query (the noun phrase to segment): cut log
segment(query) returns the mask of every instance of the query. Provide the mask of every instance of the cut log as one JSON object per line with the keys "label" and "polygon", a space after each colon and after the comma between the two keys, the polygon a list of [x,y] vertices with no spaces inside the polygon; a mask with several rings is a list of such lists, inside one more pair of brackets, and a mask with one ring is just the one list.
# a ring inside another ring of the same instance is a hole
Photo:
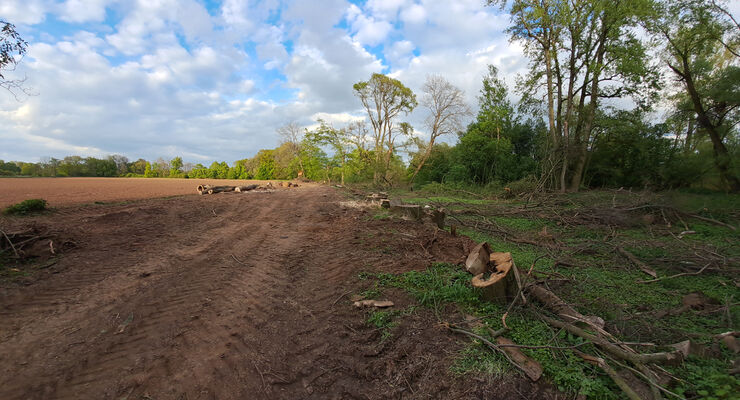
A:
{"label": "cut log", "polygon": [[465,263],[466,270],[475,276],[485,273],[490,259],[491,250],[487,242],[482,242],[473,248],[466,260]]}
{"label": "cut log", "polygon": [[213,186],[208,188],[207,192],[210,194],[218,193],[223,192],[228,192],[233,191],[235,190],[235,186]]}
{"label": "cut log", "polygon": [[510,253],[492,253],[490,256],[490,261],[493,266],[491,275],[486,278],[484,272],[473,277],[471,282],[473,286],[483,289],[483,296],[486,300],[503,304],[507,303],[517,295],[517,286],[514,275],[511,271],[513,266],[513,261]]}
{"label": "cut log", "polygon": [[514,342],[506,338],[500,336],[496,338],[496,340],[502,350],[509,355],[509,356],[532,381],[538,381],[542,375],[543,371],[542,367],[538,362],[527,356],[517,348],[512,346],[517,346]]}
{"label": "cut log", "polygon": [[242,186],[237,186],[235,189],[236,192],[244,192],[248,191],[253,190],[259,187],[259,185],[255,184],[250,184],[252,185]]}

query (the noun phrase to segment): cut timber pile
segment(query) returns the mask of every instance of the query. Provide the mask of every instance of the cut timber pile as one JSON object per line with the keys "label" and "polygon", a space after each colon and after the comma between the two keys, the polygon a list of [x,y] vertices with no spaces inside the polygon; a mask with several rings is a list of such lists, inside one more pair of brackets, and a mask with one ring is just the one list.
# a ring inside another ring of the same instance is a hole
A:
{"label": "cut timber pile", "polygon": [[[212,194],[224,192],[234,192],[263,191],[270,191],[275,188],[270,181],[266,185],[262,186],[256,184],[252,184],[244,186],[222,186],[202,185],[198,185],[196,189],[199,195]],[[277,185],[287,187],[298,187],[298,184],[287,182],[284,184],[281,182]]]}

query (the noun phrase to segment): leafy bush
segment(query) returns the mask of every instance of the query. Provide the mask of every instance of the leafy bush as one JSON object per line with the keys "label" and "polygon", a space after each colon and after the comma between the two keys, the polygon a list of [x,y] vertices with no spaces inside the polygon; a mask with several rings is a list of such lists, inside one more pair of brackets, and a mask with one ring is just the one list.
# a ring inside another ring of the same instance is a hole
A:
{"label": "leafy bush", "polygon": [[30,213],[44,211],[46,208],[47,202],[43,199],[29,199],[8,207],[3,211],[3,214],[10,215],[25,215]]}
{"label": "leafy bush", "polygon": [[538,182],[536,176],[530,175],[519,180],[511,182],[507,185],[512,195],[517,195],[525,193],[530,193],[535,191]]}

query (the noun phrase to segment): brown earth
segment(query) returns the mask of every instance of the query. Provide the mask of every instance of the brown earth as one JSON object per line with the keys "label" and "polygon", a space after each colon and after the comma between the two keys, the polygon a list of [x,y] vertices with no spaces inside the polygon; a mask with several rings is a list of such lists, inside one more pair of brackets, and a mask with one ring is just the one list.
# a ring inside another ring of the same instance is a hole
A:
{"label": "brown earth", "polygon": [[84,203],[105,202],[131,200],[190,194],[195,193],[198,184],[225,185],[247,185],[253,183],[265,183],[265,181],[198,179],[145,178],[95,178],[74,177],[70,178],[0,178],[0,208],[28,199],[39,198],[45,199],[51,207]]}
{"label": "brown earth", "polygon": [[[500,399],[557,397],[553,391],[514,375],[500,380],[484,376],[453,376],[449,369],[466,339],[443,330],[432,312],[422,308],[401,320],[390,338],[382,342],[379,331],[366,323],[367,311],[355,309],[347,298],[362,291],[368,283],[357,278],[361,271],[399,272],[424,268],[434,261],[460,262],[470,243],[427,224],[397,220],[375,220],[372,213],[346,205],[347,195],[328,187],[311,185],[269,193],[225,194],[142,200],[125,204],[70,206],[39,217],[0,218],[0,224],[7,233],[32,228],[53,240],[64,253],[51,266],[15,282],[5,282],[0,289],[0,399],[282,399],[477,398]],[[388,295],[399,310],[413,302],[402,293],[395,290]],[[45,240],[36,255],[47,259]]]}

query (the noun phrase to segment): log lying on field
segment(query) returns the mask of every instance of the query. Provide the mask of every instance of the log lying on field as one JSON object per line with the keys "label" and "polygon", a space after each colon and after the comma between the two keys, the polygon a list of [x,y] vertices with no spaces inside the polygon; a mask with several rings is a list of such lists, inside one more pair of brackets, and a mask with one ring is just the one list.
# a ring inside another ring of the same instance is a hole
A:
{"label": "log lying on field", "polygon": [[227,192],[235,190],[235,186],[220,186],[202,185],[198,185],[197,192],[202,195],[205,194],[212,194],[222,192]]}
{"label": "log lying on field", "polygon": [[237,186],[235,189],[236,192],[244,192],[256,189],[260,186],[256,184],[251,184],[253,185],[241,186]]}
{"label": "log lying on field", "polygon": [[215,187],[210,187],[208,190],[208,194],[211,194],[223,192],[228,192],[233,191],[235,190],[235,186],[213,186]]}

